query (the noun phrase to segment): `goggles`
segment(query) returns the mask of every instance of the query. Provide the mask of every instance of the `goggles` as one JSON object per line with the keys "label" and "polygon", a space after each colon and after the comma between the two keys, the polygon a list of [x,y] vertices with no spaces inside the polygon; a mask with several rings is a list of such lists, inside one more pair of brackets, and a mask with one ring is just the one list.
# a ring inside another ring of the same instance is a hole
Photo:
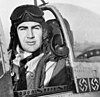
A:
{"label": "goggles", "polygon": [[20,21],[20,23],[26,21],[34,21],[39,22],[39,23],[44,21],[44,18],[42,17],[44,14],[42,10],[38,7],[34,5],[24,5],[17,7],[13,12],[11,15],[10,20],[11,18],[11,21],[15,23],[16,22]]}

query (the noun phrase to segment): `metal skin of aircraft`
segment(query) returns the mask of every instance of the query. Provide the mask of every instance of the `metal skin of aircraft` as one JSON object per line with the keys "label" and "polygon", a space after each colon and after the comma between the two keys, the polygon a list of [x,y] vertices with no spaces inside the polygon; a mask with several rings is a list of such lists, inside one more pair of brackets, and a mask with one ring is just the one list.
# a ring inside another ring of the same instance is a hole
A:
{"label": "metal skin of aircraft", "polygon": [[[0,20],[0,53],[1,57],[0,72],[0,88],[1,86],[0,93],[0,97],[100,97],[100,70],[99,66],[100,62],[96,61],[94,62],[88,61],[87,58],[89,58],[93,56],[98,56],[100,55],[100,51],[97,49],[93,49],[95,50],[88,51],[80,55],[76,58],[75,58],[69,35],[68,30],[66,27],[66,25],[62,16],[58,10],[53,6],[46,3],[42,0],[43,4],[39,6],[43,11],[49,10],[50,11],[54,14],[55,18],[59,21],[62,31],[61,30],[62,39],[61,37],[62,41],[64,37],[65,41],[65,43],[66,43],[69,50],[70,51],[66,53],[70,56],[68,57],[69,61],[69,64],[71,68],[72,68],[70,72],[73,77],[74,86],[70,87],[66,85],[56,86],[47,87],[35,89],[27,90],[17,91],[13,91],[13,89],[11,77],[10,72],[9,61],[7,51],[6,42],[5,44],[4,34],[1,22]],[[35,1],[34,4],[37,5],[37,4],[36,0],[33,1]],[[92,51],[92,56],[91,54]],[[65,53],[64,51],[63,53]]]}

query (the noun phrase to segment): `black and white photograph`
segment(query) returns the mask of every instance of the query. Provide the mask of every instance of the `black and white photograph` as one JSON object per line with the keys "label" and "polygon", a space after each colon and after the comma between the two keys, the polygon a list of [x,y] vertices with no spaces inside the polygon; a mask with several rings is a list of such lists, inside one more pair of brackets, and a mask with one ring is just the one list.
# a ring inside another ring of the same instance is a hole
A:
{"label": "black and white photograph", "polygon": [[99,7],[100,1],[98,0],[8,0],[0,0],[0,88],[1,86],[0,93],[0,97],[100,97],[100,5]]}

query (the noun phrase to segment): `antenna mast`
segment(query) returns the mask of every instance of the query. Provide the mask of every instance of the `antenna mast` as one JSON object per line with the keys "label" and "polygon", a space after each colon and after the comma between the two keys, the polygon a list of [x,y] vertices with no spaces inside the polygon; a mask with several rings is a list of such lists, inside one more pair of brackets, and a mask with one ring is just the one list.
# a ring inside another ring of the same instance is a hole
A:
{"label": "antenna mast", "polygon": [[37,0],[34,0],[34,5],[38,6],[37,5]]}
{"label": "antenna mast", "polygon": [[[47,4],[44,0],[39,0],[43,3],[39,6]],[[34,0],[34,5],[38,6],[37,1],[38,0]]]}

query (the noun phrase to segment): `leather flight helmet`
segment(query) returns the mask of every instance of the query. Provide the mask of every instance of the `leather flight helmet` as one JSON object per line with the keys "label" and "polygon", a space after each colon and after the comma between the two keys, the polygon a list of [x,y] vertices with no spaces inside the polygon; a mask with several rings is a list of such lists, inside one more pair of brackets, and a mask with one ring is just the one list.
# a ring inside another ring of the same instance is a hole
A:
{"label": "leather flight helmet", "polygon": [[[32,5],[22,5],[18,7],[12,12],[10,19],[12,22],[13,23],[14,23],[17,27],[20,23],[27,21],[32,21],[41,23],[45,21],[43,17],[44,13],[38,6]],[[16,24],[17,24],[18,25],[16,25]]]}

